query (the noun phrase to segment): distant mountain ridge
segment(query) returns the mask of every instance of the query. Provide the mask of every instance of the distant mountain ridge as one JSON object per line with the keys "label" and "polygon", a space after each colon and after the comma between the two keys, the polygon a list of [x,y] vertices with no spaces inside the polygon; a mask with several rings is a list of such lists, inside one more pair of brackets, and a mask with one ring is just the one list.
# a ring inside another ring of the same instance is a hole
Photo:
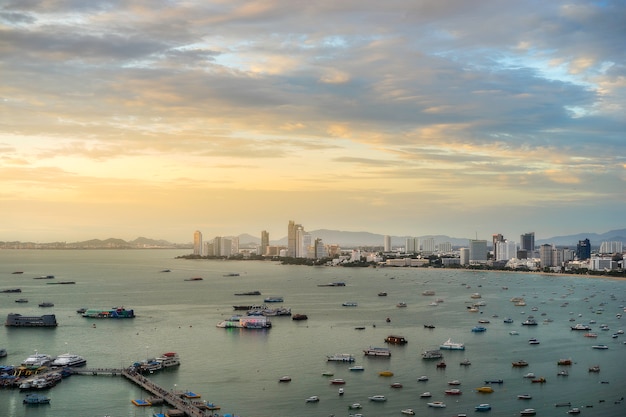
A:
{"label": "distant mountain ridge", "polygon": [[[0,247],[7,248],[25,248],[34,247],[65,248],[69,249],[77,248],[189,248],[193,246],[191,242],[185,243],[174,243],[161,239],[152,239],[144,237],[139,237],[131,241],[115,238],[103,239],[94,239],[78,242],[69,243],[65,242],[38,243],[28,242],[0,242]],[[367,232],[357,232],[321,229],[308,232],[314,239],[321,238],[325,244],[336,244],[343,248],[364,247],[382,247],[384,243],[384,235]],[[550,244],[558,246],[575,247],[580,240],[589,239],[592,247],[597,249],[603,241],[615,241],[622,242],[626,247],[626,228],[600,233],[581,233],[536,240],[535,245]],[[391,236],[391,246],[396,247],[403,247],[407,237],[416,237],[422,240],[426,238],[434,238],[436,244],[448,242],[457,247],[467,247],[470,238],[459,238],[442,235],[425,235],[423,236]],[[241,247],[260,245],[260,238],[250,234],[242,234],[237,236]],[[276,240],[270,240],[271,245],[287,246],[287,236]],[[504,236],[519,244],[519,236]],[[487,244],[491,247],[491,241],[487,239]]]}

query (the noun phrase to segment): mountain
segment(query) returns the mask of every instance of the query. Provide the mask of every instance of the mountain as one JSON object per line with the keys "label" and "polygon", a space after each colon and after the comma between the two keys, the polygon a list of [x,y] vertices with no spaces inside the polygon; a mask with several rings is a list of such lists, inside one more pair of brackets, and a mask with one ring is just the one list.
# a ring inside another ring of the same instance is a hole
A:
{"label": "mountain", "polygon": [[557,246],[564,246],[575,247],[579,241],[587,239],[590,241],[592,248],[599,247],[602,242],[609,241],[617,241],[622,242],[626,247],[626,229],[620,229],[614,230],[602,234],[594,233],[579,233],[574,235],[558,236],[547,239],[536,240],[536,245],[547,244],[553,244]]}

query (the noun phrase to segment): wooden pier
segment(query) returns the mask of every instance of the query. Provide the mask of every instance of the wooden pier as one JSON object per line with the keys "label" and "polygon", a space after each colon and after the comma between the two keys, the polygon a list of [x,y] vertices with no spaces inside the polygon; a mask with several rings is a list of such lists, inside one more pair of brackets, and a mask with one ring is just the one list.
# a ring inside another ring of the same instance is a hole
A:
{"label": "wooden pier", "polygon": [[175,392],[166,390],[149,380],[139,373],[129,369],[121,370],[121,375],[150,393],[154,397],[162,400],[177,410],[190,417],[201,417],[214,416],[213,411],[201,409],[200,407],[188,399],[181,397],[180,394]]}
{"label": "wooden pier", "polygon": [[179,414],[171,413],[171,415],[182,415],[183,412],[185,416],[194,417],[201,417],[218,416],[213,412],[220,407],[213,409],[208,409],[206,404],[192,401],[192,399],[184,397],[181,392],[169,391],[159,386],[131,368],[126,369],[116,368],[72,368],[71,373],[81,375],[105,375],[116,376],[120,375],[129,380],[151,394],[153,402],[166,403],[175,409]]}

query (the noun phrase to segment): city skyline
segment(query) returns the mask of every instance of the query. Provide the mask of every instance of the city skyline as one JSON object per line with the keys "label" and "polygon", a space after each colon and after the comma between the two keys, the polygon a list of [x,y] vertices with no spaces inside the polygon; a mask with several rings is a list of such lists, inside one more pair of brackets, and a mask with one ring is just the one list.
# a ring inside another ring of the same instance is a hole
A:
{"label": "city skyline", "polygon": [[623,51],[625,3],[616,1],[596,2],[583,1],[519,2],[440,0],[375,2],[350,0],[340,2],[232,1],[147,2],[131,0],[111,6],[100,2],[75,3],[15,2],[1,6],[3,67],[0,114],[0,241],[78,241],[96,238],[154,236],[174,242],[189,242],[190,230],[202,230],[215,236],[268,233],[274,237],[286,235],[286,219],[296,219],[309,230],[330,229],[398,236],[441,235],[490,239],[495,232],[517,241],[524,232],[535,231],[537,238],[623,229],[626,203],[626,60]]}

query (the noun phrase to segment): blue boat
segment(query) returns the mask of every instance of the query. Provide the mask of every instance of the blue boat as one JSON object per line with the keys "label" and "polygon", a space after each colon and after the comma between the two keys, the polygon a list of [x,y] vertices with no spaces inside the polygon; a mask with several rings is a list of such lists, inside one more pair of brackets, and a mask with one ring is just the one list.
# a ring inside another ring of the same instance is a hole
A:
{"label": "blue boat", "polygon": [[34,394],[29,394],[24,398],[23,403],[26,404],[49,404],[50,402],[50,398],[40,394],[32,393]]}
{"label": "blue boat", "polygon": [[482,326],[476,326],[471,329],[472,332],[484,332],[488,329],[486,327]]}
{"label": "blue boat", "polygon": [[475,411],[482,412],[491,410],[491,408],[490,404],[481,404],[476,406],[475,407]]}

